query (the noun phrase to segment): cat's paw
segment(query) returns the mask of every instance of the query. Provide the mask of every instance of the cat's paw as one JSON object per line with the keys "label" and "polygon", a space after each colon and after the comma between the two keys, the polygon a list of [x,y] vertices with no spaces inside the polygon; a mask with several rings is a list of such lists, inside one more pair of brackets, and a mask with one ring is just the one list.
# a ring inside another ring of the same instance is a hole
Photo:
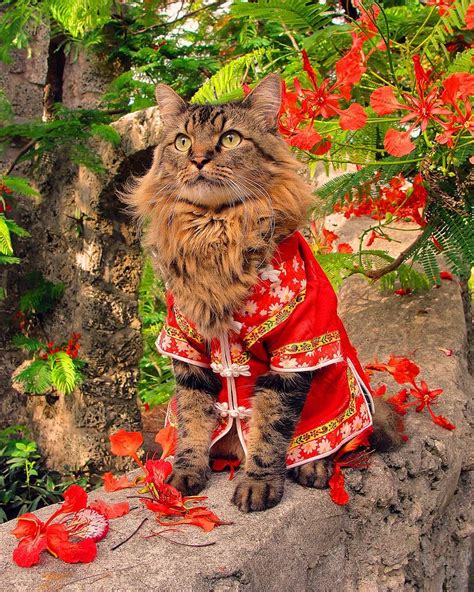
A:
{"label": "cat's paw", "polygon": [[194,496],[201,492],[204,488],[208,480],[208,476],[207,471],[203,471],[190,469],[182,469],[176,468],[168,480],[168,483],[173,486],[185,496]]}
{"label": "cat's paw", "polygon": [[330,476],[329,473],[330,459],[323,459],[321,460],[309,462],[289,470],[289,476],[296,482],[305,487],[310,487],[319,489],[323,489],[327,487]]}
{"label": "cat's paw", "polygon": [[263,511],[276,506],[280,501],[283,495],[284,487],[284,478],[277,476],[272,479],[259,480],[244,476],[237,485],[233,496],[232,501],[242,512]]}

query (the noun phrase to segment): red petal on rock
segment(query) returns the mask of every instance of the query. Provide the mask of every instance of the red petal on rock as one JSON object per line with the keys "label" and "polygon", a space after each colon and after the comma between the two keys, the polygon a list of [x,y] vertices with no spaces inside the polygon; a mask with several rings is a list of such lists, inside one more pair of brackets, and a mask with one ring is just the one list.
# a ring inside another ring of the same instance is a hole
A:
{"label": "red petal on rock", "polygon": [[27,536],[22,538],[13,552],[13,559],[16,564],[21,567],[30,567],[38,563],[41,552],[46,548],[47,544],[46,535],[38,533],[37,536]]}
{"label": "red petal on rock", "polygon": [[128,502],[120,502],[112,504],[108,504],[103,500],[97,500],[89,504],[89,508],[96,511],[104,516],[108,519],[114,519],[125,515],[130,512],[130,507]]}
{"label": "red petal on rock", "polygon": [[134,482],[130,482],[125,474],[118,478],[114,477],[111,472],[107,472],[101,477],[104,481],[104,488],[106,492],[112,492],[117,491],[122,489],[134,487],[137,484]]}
{"label": "red petal on rock", "polygon": [[54,555],[68,563],[88,563],[94,560],[97,553],[97,549],[95,541],[89,538],[78,542],[71,542],[68,532],[64,524],[57,523],[49,526],[46,533],[48,550]]}
{"label": "red petal on rock", "polygon": [[65,513],[76,512],[86,507],[87,505],[87,494],[85,490],[78,485],[73,484],[63,493],[64,501],[61,507],[61,513]]}
{"label": "red petal on rock", "polygon": [[342,253],[353,253],[353,248],[347,243],[340,243],[337,248],[337,252]]}
{"label": "red petal on rock", "polygon": [[10,532],[18,539],[20,539],[27,536],[32,537],[36,536],[41,530],[44,526],[43,522],[37,518],[34,514],[30,513],[26,513],[18,518],[16,527]]}

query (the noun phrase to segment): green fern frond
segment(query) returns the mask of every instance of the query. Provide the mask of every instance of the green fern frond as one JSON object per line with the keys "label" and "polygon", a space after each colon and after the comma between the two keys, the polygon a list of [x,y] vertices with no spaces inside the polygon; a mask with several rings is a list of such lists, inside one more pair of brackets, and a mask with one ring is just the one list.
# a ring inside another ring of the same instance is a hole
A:
{"label": "green fern frond", "polygon": [[16,224],[12,219],[6,218],[5,217],[5,222],[10,232],[18,236],[25,237],[29,237],[31,236],[29,232],[25,229]]}
{"label": "green fern frond", "polygon": [[51,383],[59,393],[66,394],[71,393],[79,382],[75,366],[71,357],[64,352],[58,352],[49,356],[48,360],[51,370]]}
{"label": "green fern frond", "polygon": [[447,69],[446,74],[447,75],[460,72],[466,72],[470,73],[474,71],[474,49],[470,48],[472,49],[467,49],[459,53],[454,59]]}
{"label": "green fern frond", "polygon": [[47,312],[55,305],[57,300],[61,298],[64,293],[64,284],[60,283],[56,284],[45,279],[41,273],[35,272],[26,275],[25,281],[28,289],[21,294],[19,305],[19,309],[24,313],[31,313],[35,314]]}
{"label": "green fern frond", "polygon": [[262,20],[278,22],[291,29],[299,31],[306,34],[311,33],[329,24],[335,15],[334,13],[328,11],[326,4],[319,4],[309,0],[258,0],[254,2],[234,2],[231,11],[231,15],[235,17],[249,17]]}
{"label": "green fern frond", "polygon": [[465,16],[471,0],[455,0],[448,10],[431,29],[427,29],[428,36],[424,45],[424,51],[429,60],[434,61],[442,52],[449,60],[449,55],[446,46],[449,39],[454,35],[456,31],[462,31],[465,26]]}
{"label": "green fern frond", "polygon": [[72,37],[77,38],[81,37],[87,32],[104,24],[110,20],[111,16],[111,0],[47,0],[47,4],[50,12],[54,20],[62,26]]}
{"label": "green fern frond", "polygon": [[42,343],[36,339],[30,338],[22,334],[18,334],[13,337],[12,341],[15,346],[26,351],[33,353],[40,351],[43,347]]}
{"label": "green fern frond", "polygon": [[0,253],[6,255],[13,255],[13,251],[9,226],[7,224],[4,214],[0,214]]}
{"label": "green fern frond", "polygon": [[261,65],[264,57],[270,55],[269,50],[259,48],[250,53],[235,59],[228,63],[202,85],[192,98],[190,103],[213,103],[222,102],[239,99],[243,96],[242,86],[245,81],[245,78],[250,68],[255,68]]}
{"label": "green fern frond", "polygon": [[25,391],[25,392],[33,394],[44,394],[51,389],[52,383],[51,370],[48,361],[39,359],[31,362],[27,367],[14,377],[13,381],[22,385]]}
{"label": "green fern frond", "polygon": [[0,264],[18,264],[20,263],[20,259],[18,257],[0,254]]}

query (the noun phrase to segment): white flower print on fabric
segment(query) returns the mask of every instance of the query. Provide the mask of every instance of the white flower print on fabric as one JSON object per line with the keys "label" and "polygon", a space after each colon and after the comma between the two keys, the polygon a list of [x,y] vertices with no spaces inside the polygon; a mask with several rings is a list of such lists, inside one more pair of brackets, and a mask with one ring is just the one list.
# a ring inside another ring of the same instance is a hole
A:
{"label": "white flower print on fabric", "polygon": [[161,338],[159,343],[161,348],[166,351],[170,347],[172,342],[170,337],[168,335],[164,334],[163,334],[162,338]]}
{"label": "white flower print on fabric", "polygon": [[318,449],[319,454],[323,454],[332,450],[332,446],[328,439],[327,438],[323,438],[319,443],[319,451]]}
{"label": "white flower print on fabric", "polygon": [[296,272],[299,270],[300,266],[300,262],[297,256],[295,256],[292,261],[292,266],[294,271]]}
{"label": "white flower print on fabric", "polygon": [[264,281],[269,280],[272,284],[277,283],[281,280],[279,278],[281,271],[273,268],[269,263],[259,274],[261,279]]}
{"label": "white flower print on fabric", "polygon": [[257,303],[250,299],[248,299],[245,303],[241,309],[241,314],[245,316],[249,316],[254,315],[257,311]]}
{"label": "white flower print on fabric", "polygon": [[349,436],[352,432],[352,428],[350,423],[349,422],[345,422],[341,427],[340,431],[342,439],[344,439]]}
{"label": "white flower print on fabric", "polygon": [[363,421],[361,417],[359,416],[357,416],[354,420],[352,425],[354,433],[355,432],[356,432],[363,428]]}
{"label": "white flower print on fabric", "polygon": [[283,368],[294,368],[299,366],[298,362],[295,358],[291,358],[286,356],[282,356],[280,360],[280,366]]}
{"label": "white flower print on fabric", "polygon": [[283,287],[279,289],[277,294],[279,299],[281,303],[287,303],[293,300],[295,293],[287,287]]}
{"label": "white flower print on fabric", "polygon": [[301,455],[300,448],[296,447],[294,448],[288,452],[287,456],[287,460],[291,462],[291,463],[296,462],[301,459]]}
{"label": "white flower print on fabric", "polygon": [[302,450],[306,455],[310,455],[318,446],[317,442],[315,440],[311,441],[301,445]]}

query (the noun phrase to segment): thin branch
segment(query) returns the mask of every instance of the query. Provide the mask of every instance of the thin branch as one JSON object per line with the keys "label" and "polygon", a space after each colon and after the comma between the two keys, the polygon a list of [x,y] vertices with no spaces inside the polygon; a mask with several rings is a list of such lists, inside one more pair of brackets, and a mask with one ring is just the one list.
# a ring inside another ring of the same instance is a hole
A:
{"label": "thin branch", "polygon": [[399,255],[399,256],[386,266],[379,269],[373,270],[368,270],[358,269],[354,270],[355,273],[359,273],[371,279],[375,280],[379,279],[385,275],[397,269],[421,243],[425,240],[426,236],[425,233],[421,233],[414,242],[410,245],[403,251]]}
{"label": "thin branch", "polygon": [[145,517],[142,521],[132,533],[125,539],[111,548],[112,551],[115,550],[127,542],[140,530],[143,525],[148,519],[148,517]]}
{"label": "thin branch", "polygon": [[30,150],[34,146],[37,141],[36,139],[29,141],[17,154],[15,157],[9,164],[3,173],[4,177],[10,174],[18,163],[22,156]]}
{"label": "thin branch", "polygon": [[141,34],[147,32],[156,28],[168,28],[181,21],[192,17],[201,12],[209,9],[210,8],[218,7],[223,4],[227,0],[217,0],[217,1],[185,14],[168,23],[161,23],[155,24],[133,32],[133,35]]}

